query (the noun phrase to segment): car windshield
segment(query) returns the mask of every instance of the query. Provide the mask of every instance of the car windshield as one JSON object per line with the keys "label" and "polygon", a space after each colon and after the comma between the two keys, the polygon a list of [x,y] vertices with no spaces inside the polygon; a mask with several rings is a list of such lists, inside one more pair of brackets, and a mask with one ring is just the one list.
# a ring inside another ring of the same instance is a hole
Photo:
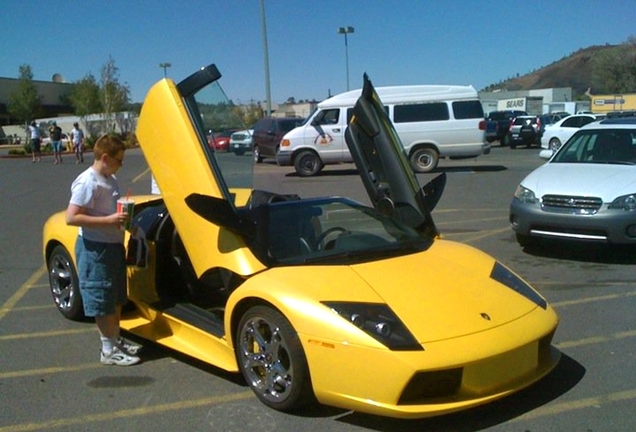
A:
{"label": "car windshield", "polygon": [[256,240],[251,243],[251,248],[259,259],[272,265],[281,264],[287,265],[321,263],[352,263],[408,254],[426,249],[433,241],[392,218],[382,215],[374,209],[344,198],[339,197],[282,201],[266,205],[251,212],[257,227]]}
{"label": "car windshield", "polygon": [[623,164],[636,164],[636,129],[591,129],[578,131],[562,148],[554,157],[551,162],[560,163]]}

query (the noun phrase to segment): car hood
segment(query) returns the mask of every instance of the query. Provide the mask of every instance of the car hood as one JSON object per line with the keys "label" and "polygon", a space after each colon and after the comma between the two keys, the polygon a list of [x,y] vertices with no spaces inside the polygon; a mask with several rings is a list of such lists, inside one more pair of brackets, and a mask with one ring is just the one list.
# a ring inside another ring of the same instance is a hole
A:
{"label": "car hood", "polygon": [[547,163],[535,170],[524,179],[521,184],[534,192],[537,198],[547,194],[582,196],[594,196],[602,198],[604,202],[610,202],[618,196],[636,192],[636,165],[599,164],[555,163]]}
{"label": "car hood", "polygon": [[[311,267],[301,266],[274,268],[257,276],[240,289],[248,289],[248,286],[268,287],[263,296],[267,297],[272,291],[278,292],[277,299],[295,299],[288,307],[312,310],[308,303],[299,308],[298,298],[305,298],[316,303],[324,302],[381,303],[387,304],[420,343],[450,339],[489,330],[521,318],[541,306],[491,278],[491,274],[496,262],[492,257],[469,246],[444,240],[436,240],[429,250],[422,252],[384,260],[352,265]],[[299,332],[313,333],[308,320],[294,323]],[[310,277],[311,271],[319,270],[320,277]],[[289,295],[281,295],[281,290],[289,290]],[[242,292],[243,297],[251,293]]]}
{"label": "car hood", "polygon": [[402,257],[382,263],[381,267],[374,263],[353,266],[352,270],[370,286],[391,308],[421,343],[453,338],[488,330],[506,324],[527,314],[538,307],[535,303],[489,277],[495,263],[494,259],[479,251],[467,246],[442,240],[436,241],[433,247],[427,252]]}

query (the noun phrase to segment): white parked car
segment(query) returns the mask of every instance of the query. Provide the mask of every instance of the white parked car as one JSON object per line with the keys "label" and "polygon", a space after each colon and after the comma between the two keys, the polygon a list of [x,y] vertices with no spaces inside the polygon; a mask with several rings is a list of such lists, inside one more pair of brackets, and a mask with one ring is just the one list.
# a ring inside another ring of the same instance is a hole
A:
{"label": "white parked car", "polygon": [[237,155],[243,155],[244,153],[252,150],[253,138],[254,129],[249,129],[247,130],[242,130],[234,132],[230,137],[229,146],[228,150],[233,152]]}
{"label": "white parked car", "polygon": [[607,119],[589,124],[579,129],[565,145],[553,155],[549,161],[529,174],[517,188],[510,206],[509,220],[520,244],[524,247],[540,238],[552,238],[636,245],[636,117]]}
{"label": "white parked car", "polygon": [[605,117],[604,115],[592,114],[576,114],[564,118],[551,125],[546,126],[541,139],[541,145],[542,149],[546,149],[554,151],[561,147],[578,129],[585,125],[601,119]]}

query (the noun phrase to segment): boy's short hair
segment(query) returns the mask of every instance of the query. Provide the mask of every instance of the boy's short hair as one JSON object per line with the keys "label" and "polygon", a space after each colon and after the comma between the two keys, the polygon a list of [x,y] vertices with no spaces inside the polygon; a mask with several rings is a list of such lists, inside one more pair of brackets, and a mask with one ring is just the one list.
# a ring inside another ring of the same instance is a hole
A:
{"label": "boy's short hair", "polygon": [[107,134],[100,137],[95,143],[93,150],[95,158],[98,159],[104,154],[111,156],[115,156],[121,151],[125,151],[125,144],[122,139],[118,136],[113,134]]}

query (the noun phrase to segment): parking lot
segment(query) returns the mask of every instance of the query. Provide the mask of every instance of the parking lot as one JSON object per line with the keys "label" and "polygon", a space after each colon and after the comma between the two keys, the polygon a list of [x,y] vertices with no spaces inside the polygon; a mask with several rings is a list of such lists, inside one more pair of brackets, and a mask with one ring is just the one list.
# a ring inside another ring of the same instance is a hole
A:
{"label": "parking lot", "polygon": [[[127,369],[99,365],[97,331],[93,324],[67,321],[55,309],[48,290],[48,279],[41,252],[42,227],[49,214],[67,207],[70,183],[87,165],[74,165],[70,154],[62,165],[54,165],[51,156],[32,164],[30,158],[0,158],[0,246],[2,250],[0,272],[0,432],[47,430],[79,431],[96,429],[174,431],[313,431],[317,430],[346,431],[636,431],[636,419],[632,413],[636,398],[636,249],[553,243],[525,251],[517,243],[508,223],[508,206],[518,181],[542,162],[536,149],[494,147],[490,155],[468,160],[442,161],[435,173],[417,175],[422,185],[441,172],[448,174],[446,190],[432,217],[445,237],[477,247],[497,258],[537,288],[552,304],[562,319],[553,343],[564,353],[560,365],[545,379],[525,391],[477,409],[436,418],[411,421],[387,419],[323,407],[292,415],[276,412],[260,404],[240,378],[156,345],[145,344],[142,364]],[[303,196],[345,195],[366,203],[368,199],[353,165],[328,166],[318,177],[302,178],[294,174],[292,167],[279,167],[270,162],[256,165],[256,188],[283,193],[298,193]],[[128,152],[118,176],[120,186],[132,194],[150,193],[150,176],[141,152],[135,148]],[[436,269],[421,268],[422,283]],[[227,153],[219,157],[241,157]]]}

